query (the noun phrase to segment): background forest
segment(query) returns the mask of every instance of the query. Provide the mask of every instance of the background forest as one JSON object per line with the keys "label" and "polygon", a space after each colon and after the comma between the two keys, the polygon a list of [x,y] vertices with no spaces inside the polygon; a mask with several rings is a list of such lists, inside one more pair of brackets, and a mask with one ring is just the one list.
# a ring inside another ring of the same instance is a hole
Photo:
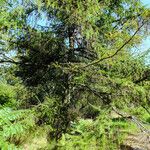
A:
{"label": "background forest", "polygon": [[[149,137],[150,130],[150,65],[148,62],[150,49],[142,53],[142,49],[134,51],[150,33],[150,9],[143,6],[140,0],[0,0],[0,149],[5,150],[16,150],[20,149],[29,150],[122,150],[129,148],[123,143],[130,134],[144,133],[144,136]],[[150,148],[147,144],[144,150],[146,150]]]}

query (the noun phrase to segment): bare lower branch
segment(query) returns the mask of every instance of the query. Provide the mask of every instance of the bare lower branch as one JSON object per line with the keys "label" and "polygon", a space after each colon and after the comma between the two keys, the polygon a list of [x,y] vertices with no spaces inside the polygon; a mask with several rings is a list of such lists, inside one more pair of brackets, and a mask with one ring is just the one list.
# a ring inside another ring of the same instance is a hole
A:
{"label": "bare lower branch", "polygon": [[5,63],[15,64],[19,64],[21,63],[11,60],[0,60],[0,64]]}

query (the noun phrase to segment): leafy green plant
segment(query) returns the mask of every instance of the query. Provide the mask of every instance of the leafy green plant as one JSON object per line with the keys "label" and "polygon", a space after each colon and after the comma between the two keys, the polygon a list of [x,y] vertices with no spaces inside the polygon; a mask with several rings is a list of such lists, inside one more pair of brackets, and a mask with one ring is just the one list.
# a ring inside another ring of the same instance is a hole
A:
{"label": "leafy green plant", "polygon": [[16,93],[13,86],[7,84],[1,83],[0,84],[0,105],[7,106],[12,106],[16,105]]}
{"label": "leafy green plant", "polygon": [[124,137],[126,133],[121,131],[123,129],[126,131],[128,131],[130,127],[130,123],[129,123],[124,120],[113,121],[108,112],[108,111],[104,112],[101,112],[99,116],[96,120],[88,119],[79,119],[79,121],[75,123],[72,124],[72,130],[71,132],[67,134],[63,134],[62,138],[61,139],[58,143],[58,145],[59,149],[64,150],[84,150],[88,149],[99,150],[104,150],[108,149],[110,150],[119,149],[120,144],[123,140],[123,136]]}
{"label": "leafy green plant", "polygon": [[28,134],[29,134],[31,130],[35,125],[34,118],[32,112],[29,110],[15,110],[15,111],[10,108],[2,108],[4,109],[0,109],[0,148],[3,150],[13,149],[17,149],[19,148],[18,145],[19,145],[26,139]]}

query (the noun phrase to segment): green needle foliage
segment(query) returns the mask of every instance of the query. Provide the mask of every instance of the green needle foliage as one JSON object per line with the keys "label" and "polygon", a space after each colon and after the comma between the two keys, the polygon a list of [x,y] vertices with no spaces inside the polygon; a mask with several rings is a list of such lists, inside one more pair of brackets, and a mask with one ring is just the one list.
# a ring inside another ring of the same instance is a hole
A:
{"label": "green needle foliage", "polygon": [[[149,51],[144,55],[136,57],[131,54],[131,50],[142,43],[142,40],[149,35],[149,23],[150,11],[142,5],[140,0],[82,0],[20,0],[6,1],[0,0],[1,4],[0,9],[0,15],[4,17],[0,19],[0,63],[4,65],[4,70],[11,68],[7,75],[3,75],[8,84],[12,84],[21,90],[17,93],[18,97],[16,99],[21,104],[16,109],[28,109],[35,110],[36,121],[35,124],[40,127],[49,126],[48,140],[57,142],[56,147],[67,145],[63,149],[73,149],[75,143],[77,149],[86,149],[90,145],[95,145],[94,149],[119,149],[119,136],[114,134],[116,129],[118,134],[121,128],[125,128],[121,124],[116,127],[113,122],[113,118],[110,114],[112,113],[114,106],[118,110],[131,114],[136,114],[135,110],[142,109],[141,113],[149,114],[150,94],[150,69],[149,65],[145,65],[144,58],[148,55]],[[78,124],[72,129],[72,123],[76,123],[80,120]],[[69,146],[68,138],[72,142]],[[107,110],[104,114],[99,112]],[[93,122],[87,122],[89,118]],[[146,116],[145,120],[149,119]],[[82,121],[84,122],[82,128]],[[0,91],[0,97],[2,92]],[[88,127],[86,128],[86,122]]]}

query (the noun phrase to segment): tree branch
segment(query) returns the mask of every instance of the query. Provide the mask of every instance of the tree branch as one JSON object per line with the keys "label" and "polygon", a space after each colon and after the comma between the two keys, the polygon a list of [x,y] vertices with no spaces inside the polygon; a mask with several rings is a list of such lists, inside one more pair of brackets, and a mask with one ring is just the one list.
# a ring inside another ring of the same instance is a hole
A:
{"label": "tree branch", "polygon": [[86,85],[82,84],[78,84],[80,83],[76,84],[77,85],[78,85],[83,88],[85,88],[89,91],[93,93],[93,94],[101,99],[104,99],[102,100],[106,103],[109,102],[102,97],[110,95],[112,94],[110,93],[99,91],[97,91],[97,90],[90,87]]}
{"label": "tree branch", "polygon": [[128,44],[135,36],[144,25],[145,24],[143,21],[143,23],[135,32],[130,38],[131,39],[128,39],[118,50],[117,49],[115,53],[106,57],[100,59],[92,62],[83,67],[84,68],[86,68],[92,65],[94,65],[104,60],[109,59],[115,56],[116,55]]}
{"label": "tree branch", "polygon": [[16,65],[19,64],[21,63],[11,60],[0,60],[0,65],[1,63],[5,63],[16,64]]}

